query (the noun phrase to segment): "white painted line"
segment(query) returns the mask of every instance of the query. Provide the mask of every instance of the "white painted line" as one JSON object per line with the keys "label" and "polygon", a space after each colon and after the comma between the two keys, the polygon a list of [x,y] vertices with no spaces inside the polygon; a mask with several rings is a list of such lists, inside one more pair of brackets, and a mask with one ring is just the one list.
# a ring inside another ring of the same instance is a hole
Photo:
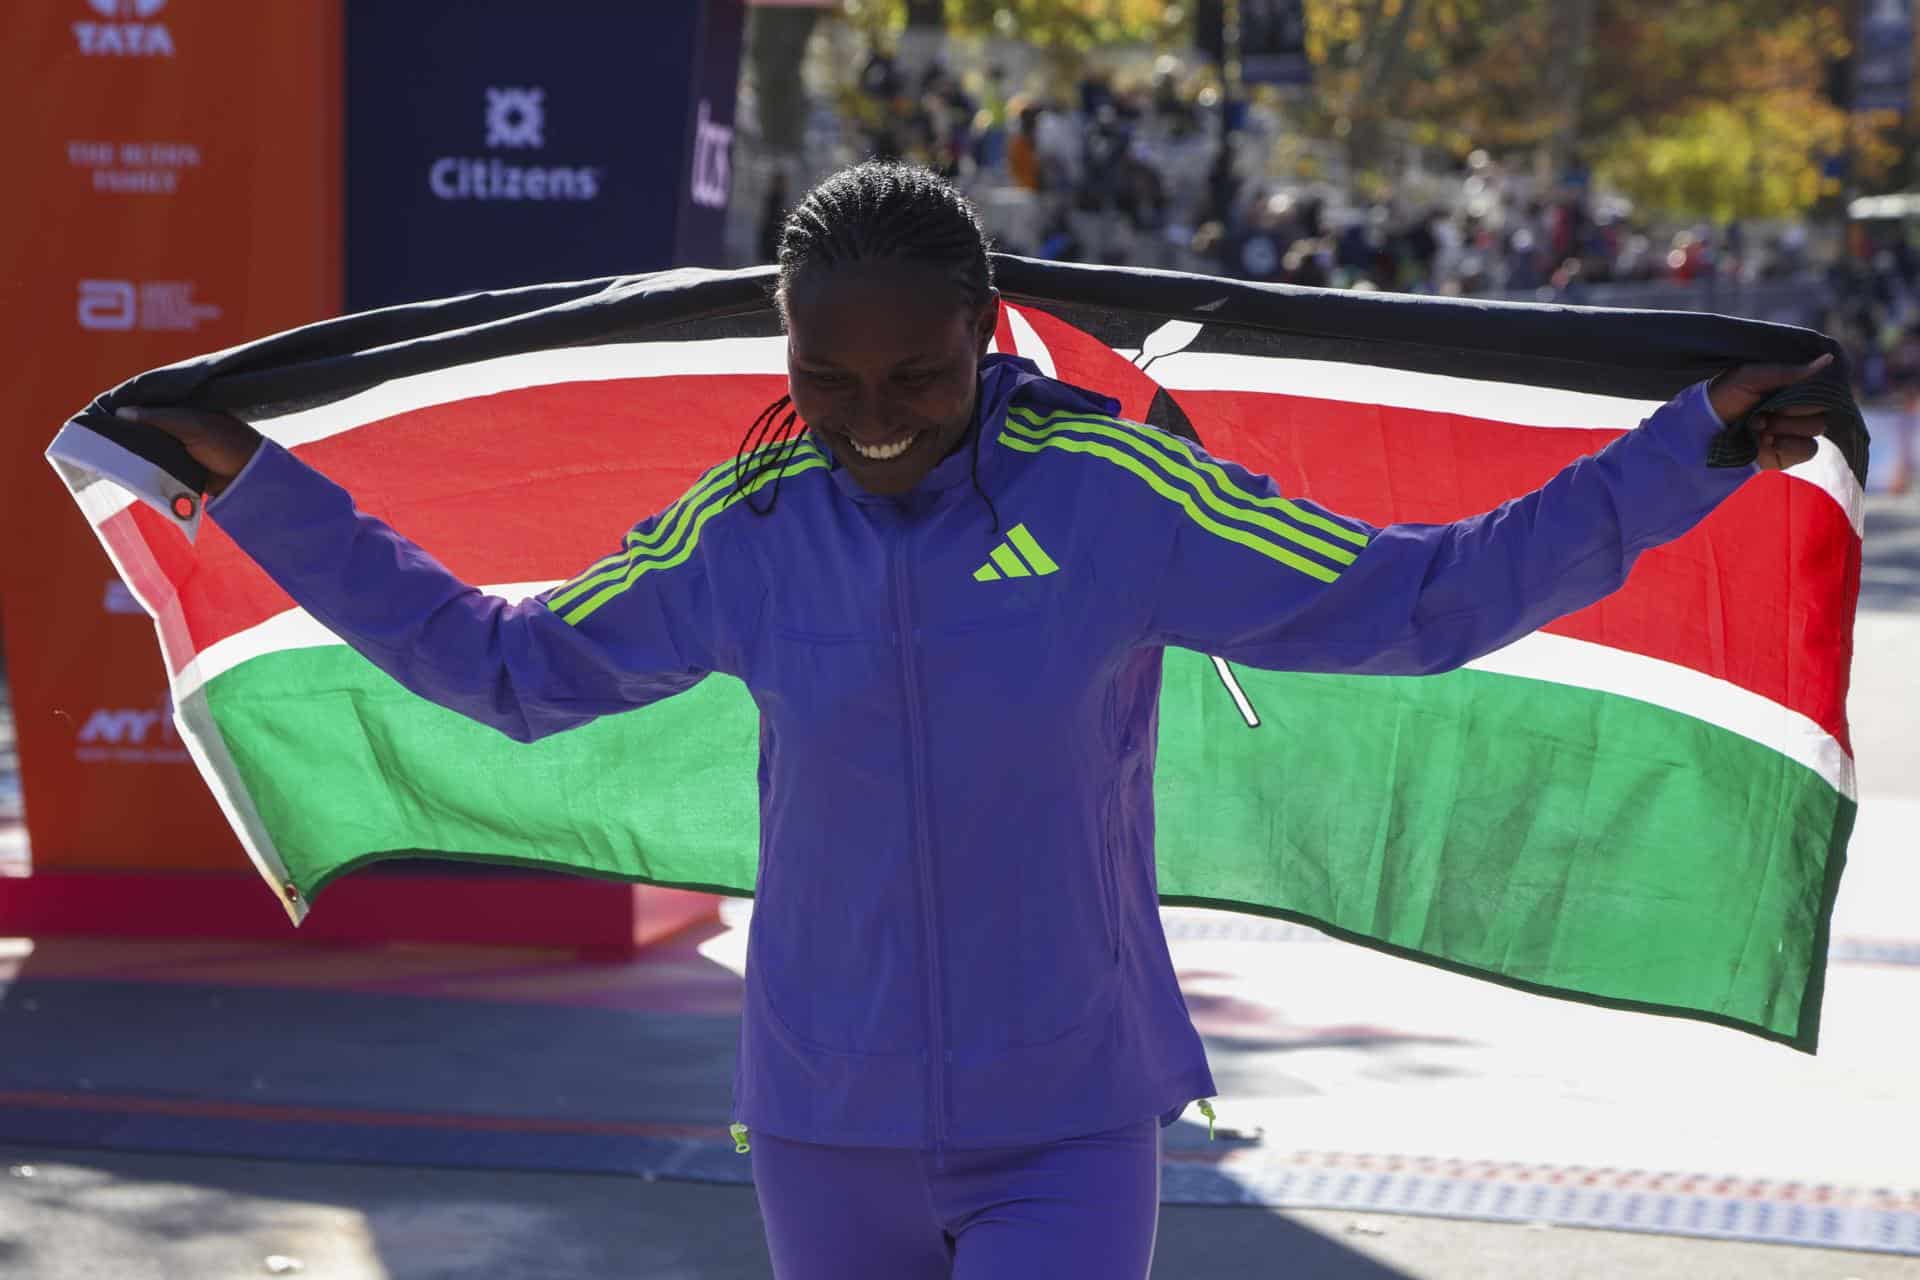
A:
{"label": "white painted line", "polygon": [[1455,1219],[1519,1222],[1873,1251],[1920,1257],[1920,1193],[1670,1173],[1365,1155],[1263,1152],[1257,1148],[1224,1151],[1169,1151],[1163,1164],[1162,1203],[1240,1204],[1283,1208],[1392,1213]]}

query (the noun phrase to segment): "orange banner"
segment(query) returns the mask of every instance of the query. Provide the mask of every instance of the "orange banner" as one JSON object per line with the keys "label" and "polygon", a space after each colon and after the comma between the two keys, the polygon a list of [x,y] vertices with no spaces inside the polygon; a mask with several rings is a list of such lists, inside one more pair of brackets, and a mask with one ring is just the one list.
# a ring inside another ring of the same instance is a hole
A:
{"label": "orange banner", "polygon": [[0,77],[30,117],[0,209],[8,370],[4,443],[13,497],[6,505],[0,601],[33,868],[245,869],[243,855],[174,732],[159,653],[147,617],[120,587],[109,561],[41,455],[59,424],[101,390],[141,370],[337,313],[341,274],[340,20],[337,2],[230,5],[209,0],[12,0],[0,53]]}

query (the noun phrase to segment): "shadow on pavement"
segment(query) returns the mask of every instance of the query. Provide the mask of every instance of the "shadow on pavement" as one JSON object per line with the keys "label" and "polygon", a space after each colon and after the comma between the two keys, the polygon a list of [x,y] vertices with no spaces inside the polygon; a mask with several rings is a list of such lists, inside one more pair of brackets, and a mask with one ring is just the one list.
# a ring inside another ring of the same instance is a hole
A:
{"label": "shadow on pavement", "polygon": [[[0,1209],[0,1259],[10,1273],[55,1280],[110,1273],[125,1280],[267,1274],[268,1257],[297,1259],[304,1273],[338,1280],[603,1280],[614,1276],[670,1280],[757,1280],[772,1276],[752,1188],[591,1175],[328,1165],[82,1150],[0,1149],[0,1164],[37,1163],[33,1179],[13,1179]],[[1329,1280],[1392,1280],[1409,1275],[1277,1213],[1248,1208],[1168,1207],[1162,1210],[1153,1277],[1283,1274]]]}
{"label": "shadow on pavement", "polygon": [[1863,610],[1920,612],[1920,493],[1901,496],[1868,495],[1864,524],[1864,558],[1859,606]]}

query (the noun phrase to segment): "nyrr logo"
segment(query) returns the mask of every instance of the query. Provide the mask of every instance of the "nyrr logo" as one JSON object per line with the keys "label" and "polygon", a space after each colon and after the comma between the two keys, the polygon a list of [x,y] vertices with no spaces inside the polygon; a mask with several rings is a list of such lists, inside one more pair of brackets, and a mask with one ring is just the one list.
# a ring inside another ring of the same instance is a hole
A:
{"label": "nyrr logo", "polygon": [[189,758],[173,725],[171,704],[164,702],[158,706],[146,708],[98,708],[92,711],[78,731],[75,758],[83,762],[185,762]]}
{"label": "nyrr logo", "polygon": [[170,32],[164,23],[143,22],[164,8],[166,0],[87,0],[88,7],[106,21],[77,21],[71,24],[79,50],[85,56],[174,56],[175,50]]}
{"label": "nyrr logo", "polygon": [[[598,197],[604,170],[598,166],[534,166],[509,163],[497,156],[481,157],[444,156],[432,162],[427,177],[433,194],[441,200],[590,201]],[[546,101],[543,87],[490,87],[485,90],[485,145],[491,149],[542,150],[546,147]]]}

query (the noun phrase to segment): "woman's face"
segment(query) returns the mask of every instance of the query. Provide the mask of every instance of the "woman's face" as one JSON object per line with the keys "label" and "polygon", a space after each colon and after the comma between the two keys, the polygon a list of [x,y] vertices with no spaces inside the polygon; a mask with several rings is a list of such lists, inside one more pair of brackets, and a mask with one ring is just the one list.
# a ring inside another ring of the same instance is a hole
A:
{"label": "woman's face", "polygon": [[994,333],[997,297],[977,309],[968,304],[953,282],[941,272],[911,263],[884,262],[804,269],[793,280],[786,300],[790,394],[793,406],[859,484],[878,495],[904,495],[959,443],[971,422],[977,392],[978,366]]}

